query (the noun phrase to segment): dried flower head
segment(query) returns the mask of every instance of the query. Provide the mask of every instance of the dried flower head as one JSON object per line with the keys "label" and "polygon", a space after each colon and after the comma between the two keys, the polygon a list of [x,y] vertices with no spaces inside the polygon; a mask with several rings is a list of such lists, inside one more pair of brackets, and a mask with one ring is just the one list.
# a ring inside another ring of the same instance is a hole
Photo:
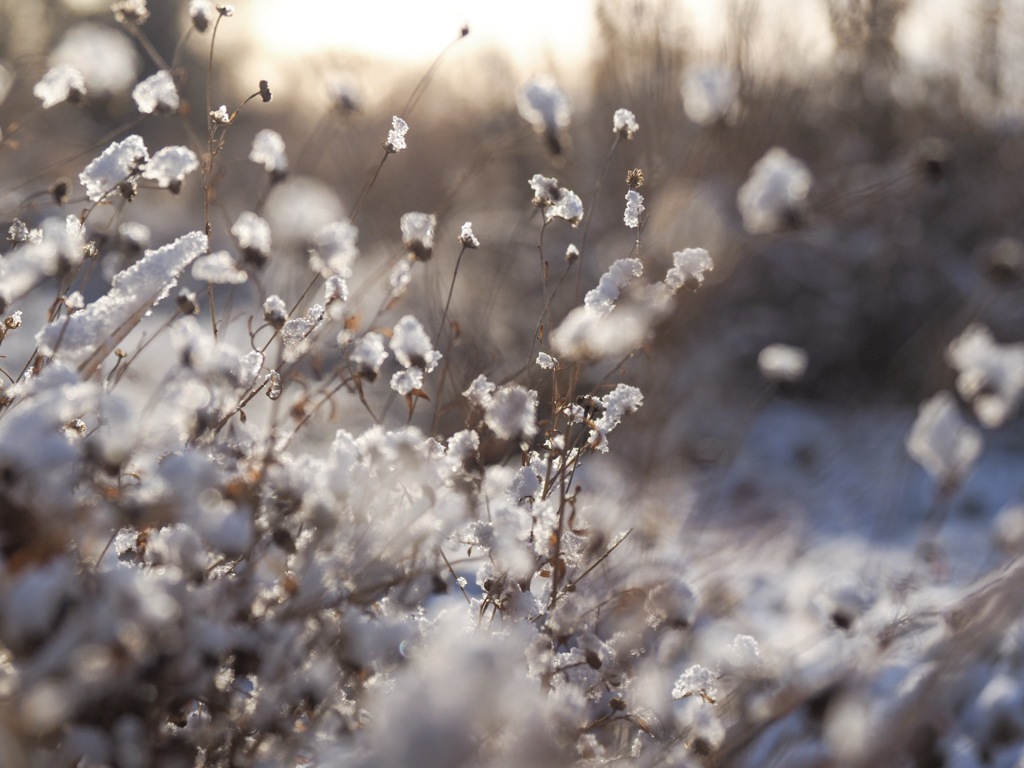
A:
{"label": "dried flower head", "polygon": [[258,86],[258,92],[263,102],[268,104],[272,99],[272,95],[270,90],[268,80],[260,80]]}

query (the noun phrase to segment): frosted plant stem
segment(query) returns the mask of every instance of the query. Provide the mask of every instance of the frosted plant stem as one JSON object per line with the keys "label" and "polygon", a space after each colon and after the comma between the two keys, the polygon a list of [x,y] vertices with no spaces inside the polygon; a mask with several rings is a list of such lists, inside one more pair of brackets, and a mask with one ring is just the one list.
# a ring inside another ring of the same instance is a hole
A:
{"label": "frosted plant stem", "polygon": [[526,362],[527,371],[530,369],[530,364],[538,337],[548,328],[549,313],[548,311],[549,303],[547,291],[547,265],[544,258],[544,247],[543,243],[547,222],[545,221],[541,227],[538,245],[538,252],[541,270],[541,279],[543,303],[543,307],[535,330],[533,334]]}
{"label": "frosted plant stem", "polygon": [[585,216],[584,228],[581,240],[579,262],[575,295],[575,302],[579,304],[582,288],[582,278],[584,270],[584,262],[587,252],[586,248],[590,226],[593,219],[593,213],[606,175],[613,155],[622,137],[617,134],[603,162],[600,174],[597,180],[593,194]]}

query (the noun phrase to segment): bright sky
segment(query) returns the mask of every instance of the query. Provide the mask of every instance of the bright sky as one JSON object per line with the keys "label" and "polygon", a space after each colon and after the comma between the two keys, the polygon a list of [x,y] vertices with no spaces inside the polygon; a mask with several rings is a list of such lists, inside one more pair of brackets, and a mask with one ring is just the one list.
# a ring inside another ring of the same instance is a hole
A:
{"label": "bright sky", "polygon": [[431,59],[455,37],[462,25],[468,23],[476,44],[491,44],[527,56],[549,50],[557,50],[559,57],[572,58],[585,53],[594,26],[591,0],[517,0],[510,2],[495,0],[389,0],[385,2],[353,0],[243,0],[247,17],[251,19],[257,33],[275,53],[285,54],[314,49],[332,49],[409,61]]}

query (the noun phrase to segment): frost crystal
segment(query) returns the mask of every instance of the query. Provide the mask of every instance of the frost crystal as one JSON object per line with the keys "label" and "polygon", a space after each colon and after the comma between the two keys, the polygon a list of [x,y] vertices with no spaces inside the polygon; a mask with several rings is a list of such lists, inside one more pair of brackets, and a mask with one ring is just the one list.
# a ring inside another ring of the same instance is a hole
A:
{"label": "frost crystal", "polygon": [[673,253],[673,267],[668,270],[664,283],[673,294],[683,287],[695,288],[703,282],[707,273],[713,270],[713,262],[707,251],[702,248],[688,248],[683,251]]}
{"label": "frost crystal", "polygon": [[613,309],[622,289],[643,273],[643,266],[639,259],[633,258],[616,260],[601,278],[597,287],[589,291],[585,296],[584,303],[586,307],[600,314],[606,314]]}
{"label": "frost crystal", "polygon": [[404,367],[418,367],[428,373],[434,370],[442,355],[433,349],[431,341],[418,319],[411,315],[406,315],[399,320],[394,327],[390,347],[397,361]]}
{"label": "frost crystal", "polygon": [[484,420],[486,424],[496,436],[502,439],[529,439],[537,432],[536,413],[538,401],[537,393],[519,385],[506,385],[497,389],[486,403]]}
{"label": "frost crystal", "polygon": [[406,148],[406,134],[408,133],[409,127],[405,120],[397,116],[392,116],[392,127],[388,133],[384,146],[386,153],[396,153]]}
{"label": "frost crystal", "polygon": [[568,98],[550,76],[537,76],[524,83],[516,92],[516,102],[520,115],[539,132],[554,133],[568,126],[571,119],[571,110]]}
{"label": "frost crystal", "polygon": [[995,342],[990,331],[983,326],[975,324],[970,326],[950,344],[946,354],[946,360],[958,373],[956,382],[957,390],[964,399],[972,403],[975,413],[982,424],[990,428],[1000,427],[1020,403],[1024,387],[1024,344],[1001,345]]}
{"label": "frost crystal", "polygon": [[640,216],[645,209],[643,196],[634,190],[628,190],[625,196],[626,204],[623,219],[626,226],[630,228],[638,228],[640,224]]}
{"label": "frost crystal", "polygon": [[195,280],[216,284],[240,284],[246,282],[248,276],[246,272],[239,269],[233,257],[226,251],[218,251],[197,258],[192,266],[192,275]]}
{"label": "frost crystal", "polygon": [[615,111],[613,115],[613,132],[623,138],[631,140],[639,128],[638,123],[633,112],[624,108],[620,108]]}
{"label": "frost crystal", "polygon": [[407,396],[414,390],[418,390],[422,389],[423,383],[423,372],[419,367],[414,367],[402,369],[393,374],[390,383],[391,388],[397,393],[403,396]]}
{"label": "frost crystal", "polygon": [[86,94],[86,87],[84,79],[79,71],[67,65],[59,65],[49,70],[33,88],[33,94],[42,101],[42,106],[47,109],[66,101],[75,103],[81,100]]}
{"label": "frost crystal", "polygon": [[141,136],[132,135],[119,142],[114,142],[98,157],[88,164],[79,177],[90,200],[97,203],[107,195],[116,190],[120,184],[135,175],[149,160],[149,155]]}
{"label": "frost crystal", "polygon": [[758,355],[757,362],[762,376],[769,381],[796,382],[803,378],[808,362],[807,353],[802,349],[793,346],[782,344],[772,344],[763,348]]}
{"label": "frost crystal", "polygon": [[349,358],[358,368],[362,376],[371,380],[375,379],[379,375],[381,367],[388,357],[383,334],[375,332],[368,332],[355,343]]}
{"label": "frost crystal", "polygon": [[730,71],[716,67],[702,67],[688,70],[681,90],[685,113],[694,123],[705,126],[733,118],[738,108],[739,86],[737,79]]}
{"label": "frost crystal", "polygon": [[83,77],[88,91],[93,94],[123,93],[135,84],[138,67],[138,57],[131,41],[118,30],[86,21],[70,28],[48,58],[50,66],[67,65],[79,71]]}
{"label": "frost crystal", "polygon": [[434,235],[436,223],[436,217],[432,214],[428,214],[420,212],[410,212],[402,215],[400,222],[403,242],[417,260],[426,261],[431,257],[434,240]]}
{"label": "frost crystal", "polygon": [[911,431],[906,440],[906,447],[911,457],[922,466],[942,489],[954,489],[966,477],[982,449],[982,439],[978,430],[966,423],[961,416],[955,398],[948,391],[941,391],[922,404]]}
{"label": "frost crystal", "polygon": [[262,165],[267,173],[278,178],[282,178],[288,173],[288,163],[285,150],[285,142],[279,133],[270,129],[261,129],[254,137],[251,150],[248,158],[255,163]]}
{"label": "frost crystal", "polygon": [[766,233],[794,225],[799,219],[812,184],[812,176],[806,165],[781,148],[776,147],[768,151],[753,167],[749,177],[737,193],[737,204],[747,231],[753,234]]}
{"label": "frost crystal", "polygon": [[284,348],[284,359],[288,362],[293,362],[297,360],[308,350],[310,343],[310,338],[319,326],[324,316],[323,306],[315,304],[307,310],[306,316],[291,319],[285,322],[281,329],[281,336]]}
{"label": "frost crystal", "polygon": [[165,113],[173,113],[177,111],[180,105],[178,93],[171,72],[162,70],[137,84],[132,92],[132,97],[141,113],[148,114],[156,112]]}
{"label": "frost crystal", "polygon": [[37,342],[44,353],[68,364],[80,364],[84,368],[97,366],[150,310],[170,292],[180,275],[207,247],[207,238],[203,233],[193,232],[160,249],[146,252],[144,258],[116,276],[108,293],[73,315],[45,327],[37,336]]}
{"label": "frost crystal", "polygon": [[239,215],[231,230],[247,259],[260,266],[269,258],[271,247],[271,230],[266,221],[253,212],[245,211]]}
{"label": "frost crystal", "polygon": [[693,665],[684,671],[675,682],[672,692],[672,698],[679,699],[690,696],[699,696],[713,701],[718,694],[717,687],[717,676],[712,670],[700,665]]}
{"label": "frost crystal", "polygon": [[175,192],[179,191],[185,176],[195,171],[199,166],[198,158],[192,150],[183,146],[170,146],[158,150],[145,165],[142,173],[143,177],[157,182],[161,188],[168,188]]}
{"label": "frost crystal", "polygon": [[473,232],[471,222],[465,222],[462,226],[459,237],[459,242],[464,248],[471,249],[478,249],[480,246],[480,242]]}

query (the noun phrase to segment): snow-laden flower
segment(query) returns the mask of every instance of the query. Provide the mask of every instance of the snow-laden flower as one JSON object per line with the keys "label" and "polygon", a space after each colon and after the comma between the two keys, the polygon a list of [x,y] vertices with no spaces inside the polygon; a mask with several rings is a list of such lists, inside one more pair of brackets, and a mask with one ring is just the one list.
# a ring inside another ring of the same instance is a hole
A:
{"label": "snow-laden flower", "polygon": [[393,298],[397,298],[405,293],[411,281],[411,262],[407,260],[400,260],[392,269],[389,273],[388,282],[390,294]]}
{"label": "snow-laden flower", "polygon": [[390,383],[391,388],[397,393],[403,396],[407,396],[415,390],[421,390],[423,385],[423,372],[420,368],[413,366],[413,367],[401,369],[393,374]]}
{"label": "snow-laden flower", "polygon": [[50,66],[69,65],[81,73],[89,93],[95,95],[122,93],[135,85],[139,61],[134,45],[125,34],[114,28],[84,21],[70,28],[49,55],[48,62]]}
{"label": "snow-laden flower", "polygon": [[684,109],[688,117],[695,123],[704,126],[733,119],[737,113],[739,105],[739,82],[732,72],[724,68],[712,66],[704,66],[691,69],[686,73],[681,91]]}
{"label": "snow-laden flower", "polygon": [[112,4],[111,9],[115,18],[119,23],[126,24],[134,24],[143,25],[149,18],[150,14],[148,10],[146,0],[118,0]]}
{"label": "snow-laden flower", "polygon": [[336,302],[347,302],[349,294],[346,279],[338,275],[332,275],[326,279],[324,290],[325,303],[330,305]]}
{"label": "snow-laden flower", "polygon": [[188,8],[188,13],[194,28],[201,33],[205,32],[213,21],[217,12],[212,0],[190,0]]}
{"label": "snow-laden flower", "polygon": [[536,361],[537,365],[541,368],[547,370],[553,370],[557,367],[558,363],[557,359],[545,352],[539,352]]}
{"label": "snow-laden flower", "polygon": [[639,128],[639,126],[634,113],[627,109],[623,108],[618,108],[613,115],[613,132],[619,136],[628,140],[631,140]]}
{"label": "snow-laden flower", "polygon": [[406,148],[406,137],[409,127],[405,120],[397,116],[392,116],[392,126],[383,145],[386,153],[397,153]]}
{"label": "snow-laden flower", "polygon": [[946,360],[958,373],[956,381],[957,390],[963,398],[971,403],[979,421],[988,428],[1000,427],[1018,406],[1024,393],[1024,344],[1001,345],[996,342],[988,328],[974,323],[950,343],[946,353]]}
{"label": "snow-laden flower", "polygon": [[226,251],[221,250],[197,258],[192,266],[192,275],[195,280],[216,284],[240,284],[246,282],[248,278],[247,273],[238,267],[233,257]]}
{"label": "snow-laden flower", "polygon": [[142,138],[137,135],[132,135],[119,142],[114,142],[98,157],[88,164],[78,177],[91,201],[98,202],[140,171],[149,160],[149,155]]}
{"label": "snow-laden flower", "polygon": [[685,670],[676,681],[673,687],[672,694],[672,699],[679,699],[691,696],[698,696],[713,703],[718,695],[718,675],[710,669],[701,665],[692,665]]}
{"label": "snow-laden flower", "polygon": [[288,312],[286,302],[279,296],[274,294],[267,297],[262,306],[263,317],[267,323],[276,329],[279,329],[283,327],[288,318]]}
{"label": "snow-laden flower", "polygon": [[707,273],[713,270],[713,262],[707,251],[702,248],[689,248],[673,253],[673,266],[668,270],[664,283],[673,294],[683,287],[695,288],[703,282]]}
{"label": "snow-laden flower", "polygon": [[946,490],[956,488],[969,473],[980,453],[983,445],[979,431],[965,422],[960,414],[955,397],[947,391],[941,391],[921,404],[918,415],[906,440],[906,448],[911,457],[922,466],[940,487]]}
{"label": "snow-laden flower", "polygon": [[432,214],[417,212],[409,212],[402,215],[400,225],[404,245],[417,260],[426,261],[431,258],[436,224],[436,217]]}
{"label": "snow-laden flower", "polygon": [[597,287],[587,292],[584,299],[584,307],[601,314],[606,314],[613,309],[622,289],[629,285],[633,280],[643,274],[643,266],[641,261],[635,258],[617,259],[602,276]]}
{"label": "snow-laden flower", "polygon": [[462,226],[459,237],[459,242],[464,248],[471,249],[478,249],[480,246],[480,241],[475,235],[473,231],[471,222],[465,222]]}
{"label": "snow-laden flower", "polygon": [[532,203],[542,209],[546,223],[556,218],[565,220],[575,227],[581,222],[584,212],[582,201],[576,193],[559,185],[557,179],[536,174],[527,182],[533,191]]}
{"label": "snow-laden flower", "polygon": [[141,113],[148,114],[156,112],[170,114],[178,111],[180,104],[179,97],[172,74],[166,70],[161,70],[137,84],[132,92],[132,97]]}
{"label": "snow-laden flower", "polygon": [[144,258],[116,276],[108,293],[69,317],[46,326],[37,336],[37,342],[44,353],[66,363],[81,364],[83,370],[95,369],[151,308],[165,297],[176,284],[178,277],[207,247],[207,237],[194,231],[159,249],[147,252]]}
{"label": "snow-laden flower", "polygon": [[266,221],[253,212],[245,211],[240,214],[231,229],[231,233],[236,238],[241,249],[247,260],[257,266],[263,265],[269,257],[271,250],[271,230]]}
{"label": "snow-laden flower", "polygon": [[417,318],[411,315],[405,315],[394,325],[390,347],[397,361],[405,367],[417,367],[428,373],[434,370],[442,355],[433,348],[430,338]]}
{"label": "snow-laden flower", "polygon": [[496,389],[496,385],[489,380],[484,374],[479,374],[470,384],[468,388],[462,393],[471,403],[481,408],[486,408],[490,401]]}
{"label": "snow-laden flower", "polygon": [[351,277],[353,263],[359,254],[357,244],[358,228],[346,220],[326,224],[314,233],[309,266],[325,277],[336,275],[345,278]]}
{"label": "snow-laden flower", "polygon": [[42,106],[47,109],[64,102],[78,103],[87,93],[86,85],[83,77],[79,71],[68,65],[59,65],[50,69],[33,88],[33,94],[42,101]]}
{"label": "snow-laden flower", "polygon": [[533,77],[521,86],[516,93],[517,108],[521,116],[539,132],[554,133],[567,127],[571,120],[571,107],[567,97],[550,76],[544,75]]}
{"label": "snow-laden flower", "polygon": [[355,342],[349,356],[350,361],[355,364],[361,376],[371,381],[375,380],[379,375],[381,367],[388,357],[384,336],[377,332],[368,332]]}
{"label": "snow-laden flower", "polygon": [[757,360],[760,373],[767,381],[782,382],[797,382],[803,378],[808,364],[808,357],[806,352],[801,348],[779,343],[767,345],[759,352]]}
{"label": "snow-laden flower", "polygon": [[599,407],[597,410],[599,414],[592,422],[592,428],[588,443],[602,453],[608,453],[608,434],[620,424],[623,416],[636,411],[643,405],[643,394],[637,387],[620,383],[610,392],[598,400]]}
{"label": "snow-laden flower", "polygon": [[737,194],[737,203],[746,230],[753,234],[767,233],[792,226],[800,221],[812,183],[812,176],[806,165],[780,147],[771,148],[753,167],[750,175]]}
{"label": "snow-laden flower", "polygon": [[286,155],[284,140],[279,133],[271,129],[262,129],[255,134],[249,156],[252,162],[262,165],[267,173],[275,179],[282,179],[288,174],[288,161]]}
{"label": "snow-laden flower", "polygon": [[324,315],[324,307],[318,304],[314,304],[309,308],[304,316],[292,318],[285,322],[281,329],[281,335],[284,351],[284,361],[293,362],[299,359],[309,348],[312,335],[319,327]]}
{"label": "snow-laden flower", "polygon": [[255,383],[264,363],[265,357],[263,353],[257,350],[252,350],[240,357],[239,364],[239,383],[243,388],[248,389],[252,387]]}
{"label": "snow-laden flower", "polygon": [[231,124],[232,118],[225,104],[221,106],[210,112],[210,117],[213,123],[221,125]]}
{"label": "snow-laden flower", "polygon": [[199,166],[198,158],[192,150],[183,146],[170,146],[159,149],[145,165],[142,173],[143,177],[157,182],[160,187],[169,189],[175,193],[179,192],[185,176],[195,171]]}
{"label": "snow-laden flower", "polygon": [[625,194],[626,205],[623,217],[625,225],[630,228],[638,228],[640,224],[640,216],[645,209],[643,196],[639,194],[636,190],[631,189]]}
{"label": "snow-laden flower", "polygon": [[489,398],[485,407],[484,422],[500,439],[528,439],[537,433],[536,414],[538,399],[537,393],[517,384],[498,387]]}

